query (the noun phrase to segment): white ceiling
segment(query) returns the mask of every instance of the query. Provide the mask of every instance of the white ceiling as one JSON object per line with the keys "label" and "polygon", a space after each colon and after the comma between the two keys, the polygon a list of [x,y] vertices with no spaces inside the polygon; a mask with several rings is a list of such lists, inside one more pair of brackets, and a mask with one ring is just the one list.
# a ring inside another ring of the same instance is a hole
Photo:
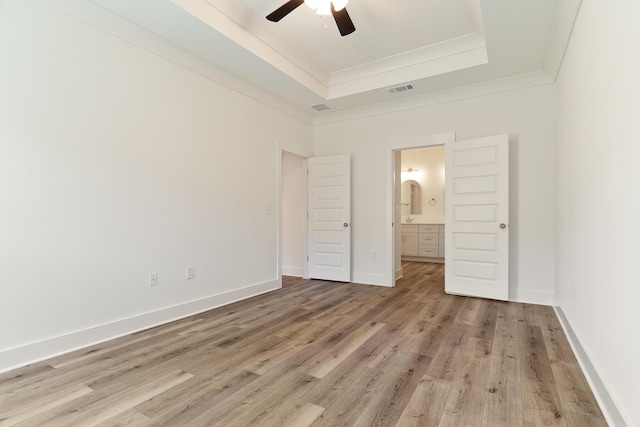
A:
{"label": "white ceiling", "polygon": [[[346,8],[356,27],[355,33],[341,37],[331,16],[318,16],[304,4],[277,23],[267,21],[264,17],[288,0],[91,0],[97,4],[187,50],[309,112],[315,112],[310,106],[324,103],[332,109],[316,114],[323,115],[422,97],[441,97],[443,93],[455,91],[501,90],[547,83],[554,80],[562,59],[581,0],[350,0]],[[414,86],[414,90],[391,94],[387,89],[408,83]]]}

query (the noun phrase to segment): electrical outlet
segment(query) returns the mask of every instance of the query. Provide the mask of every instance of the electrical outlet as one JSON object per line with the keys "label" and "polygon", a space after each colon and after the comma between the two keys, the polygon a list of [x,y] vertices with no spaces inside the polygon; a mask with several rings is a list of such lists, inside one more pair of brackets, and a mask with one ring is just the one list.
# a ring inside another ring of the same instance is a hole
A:
{"label": "electrical outlet", "polygon": [[157,285],[157,273],[150,273],[149,276],[148,280],[149,286],[153,286]]}
{"label": "electrical outlet", "polygon": [[193,279],[194,277],[194,266],[187,266],[186,269],[186,279]]}

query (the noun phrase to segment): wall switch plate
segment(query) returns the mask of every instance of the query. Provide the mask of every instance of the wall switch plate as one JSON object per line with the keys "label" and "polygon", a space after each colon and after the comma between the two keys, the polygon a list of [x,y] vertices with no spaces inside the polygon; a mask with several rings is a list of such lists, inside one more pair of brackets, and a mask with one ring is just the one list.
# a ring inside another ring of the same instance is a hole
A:
{"label": "wall switch plate", "polygon": [[153,286],[157,285],[157,273],[150,273],[149,276],[148,280],[149,286]]}
{"label": "wall switch plate", "polygon": [[186,269],[186,279],[193,279],[194,277],[194,266],[187,266]]}

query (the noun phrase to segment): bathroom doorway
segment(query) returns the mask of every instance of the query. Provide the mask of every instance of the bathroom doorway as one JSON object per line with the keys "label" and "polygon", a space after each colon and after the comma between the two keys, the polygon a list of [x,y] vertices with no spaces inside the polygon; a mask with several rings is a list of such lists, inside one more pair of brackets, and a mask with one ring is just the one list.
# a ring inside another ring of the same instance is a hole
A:
{"label": "bathroom doorway", "polygon": [[440,263],[444,263],[444,250],[445,216],[444,205],[445,183],[445,162],[444,145],[395,150],[394,155],[395,174],[394,179],[394,210],[400,214],[396,216],[396,231],[394,248],[395,274],[396,280],[402,276],[402,261],[410,261]]}

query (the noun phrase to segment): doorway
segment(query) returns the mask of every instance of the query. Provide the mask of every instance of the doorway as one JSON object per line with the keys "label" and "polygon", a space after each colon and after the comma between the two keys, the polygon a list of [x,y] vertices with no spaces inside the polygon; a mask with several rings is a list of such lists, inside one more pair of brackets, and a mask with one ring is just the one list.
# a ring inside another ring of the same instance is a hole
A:
{"label": "doorway", "polygon": [[307,162],[306,158],[287,151],[282,151],[281,158],[281,247],[281,272],[282,276],[306,277],[306,220],[306,188],[307,182],[306,178]]}
{"label": "doorway", "polygon": [[396,169],[394,190],[395,211],[400,213],[400,217],[397,221],[400,237],[396,236],[396,243],[394,256],[396,280],[403,276],[402,261],[430,262],[444,264],[444,233],[445,215],[444,204],[445,182],[445,159],[444,144],[426,147],[396,150],[394,162]]}
{"label": "doorway", "polygon": [[[404,139],[398,139],[391,141],[387,144],[387,165],[388,169],[387,194],[387,216],[390,226],[386,237],[387,247],[391,249],[387,254],[387,274],[389,286],[395,286],[395,281],[402,276],[401,257],[401,248],[402,240],[401,229],[402,221],[401,196],[402,167],[401,162],[401,151],[443,146],[447,143],[455,141],[455,132],[430,135],[418,138]],[[428,203],[430,197],[422,202]]]}
{"label": "doorway", "polygon": [[320,157],[306,156],[278,148],[278,189],[280,204],[278,211],[278,277],[289,276],[351,282],[350,259],[351,254],[350,243],[350,155]]}
{"label": "doorway", "polygon": [[[445,292],[453,294],[505,300],[509,299],[509,142],[507,134],[456,141],[454,133],[452,141],[444,141],[446,170],[445,191],[446,199],[443,229],[444,233]],[[402,164],[399,152],[411,148],[422,148],[397,146],[389,150],[390,177],[388,191],[389,212],[392,226],[387,240],[391,248],[389,272],[391,287],[402,274],[400,251],[402,247],[402,231],[401,200],[397,196],[401,189]],[[440,145],[436,142],[422,146]],[[417,242],[423,240],[418,233]]]}

